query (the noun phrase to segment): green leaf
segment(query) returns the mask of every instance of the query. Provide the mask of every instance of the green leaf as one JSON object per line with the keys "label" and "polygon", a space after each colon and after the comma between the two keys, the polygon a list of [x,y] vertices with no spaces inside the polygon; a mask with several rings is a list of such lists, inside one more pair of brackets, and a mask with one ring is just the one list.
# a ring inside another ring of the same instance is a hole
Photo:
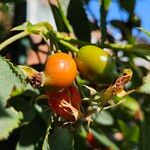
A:
{"label": "green leaf", "polygon": [[107,11],[111,3],[111,0],[104,0],[104,6]]}
{"label": "green leaf", "polygon": [[16,150],[23,150],[27,149],[28,150],[33,150],[38,149],[40,150],[42,146],[43,140],[45,136],[46,129],[46,125],[45,123],[40,116],[36,116],[28,125],[24,127],[21,133],[19,140],[18,144],[17,142]]}
{"label": "green leaf", "polygon": [[65,24],[61,16],[59,9],[54,5],[50,3],[52,10],[55,20],[58,31],[63,32],[63,31],[67,31]]}
{"label": "green leaf", "polygon": [[40,22],[34,25],[28,21],[19,26],[13,28],[12,31],[22,31],[22,30],[27,32],[30,36],[30,34],[34,34],[43,35],[41,36],[45,39],[49,38],[49,34],[48,33],[52,28],[51,24],[47,22]]}
{"label": "green leaf", "polygon": [[64,0],[66,1],[62,0],[59,0],[59,1],[61,5],[65,15],[67,16],[67,12],[70,1],[71,0]]}
{"label": "green leaf", "polygon": [[[6,108],[5,107],[9,98],[13,95],[17,95],[28,89],[35,91],[30,85],[25,82],[25,76],[24,76],[22,71],[18,68],[20,67],[15,66],[8,60],[0,56],[0,92],[0,102],[1,106],[0,113],[1,114],[0,119],[0,138],[7,138],[12,130],[18,127],[19,127],[20,121],[20,119],[23,119],[22,113],[19,112],[19,113],[13,108],[12,107]],[[4,124],[5,122],[5,126]]]}
{"label": "green leaf", "polygon": [[108,111],[103,111],[105,110],[101,111],[100,114],[98,111],[95,115],[94,113],[93,119],[94,121],[100,124],[108,126],[113,125],[114,121],[111,115]]}
{"label": "green leaf", "polygon": [[3,101],[5,106],[6,104],[8,99],[12,96],[20,94],[25,91],[28,90],[34,91],[35,93],[36,89],[35,91],[31,86],[31,85],[26,82],[26,78],[22,71],[18,66],[14,66],[10,61],[0,56],[0,85],[4,85],[2,86],[0,86],[0,97],[4,99],[2,99]]}
{"label": "green leaf", "polygon": [[54,128],[51,135],[50,146],[51,150],[73,150],[73,137],[72,135],[67,128],[57,127],[58,128]]}
{"label": "green leaf", "polygon": [[97,140],[98,141],[104,145],[108,147],[112,148],[112,150],[119,150],[119,149],[116,144],[111,141],[105,134],[100,131],[101,132],[97,132],[96,130],[91,129],[91,133],[92,132],[94,136]]}
{"label": "green leaf", "polygon": [[51,127],[49,126],[46,133],[42,147],[42,150],[50,150],[50,131]]}
{"label": "green leaf", "polygon": [[139,139],[140,135],[140,128],[135,124],[130,128],[129,129],[128,138],[127,139],[128,141],[137,143]]}
{"label": "green leaf", "polygon": [[34,25],[32,25],[30,24],[27,28],[27,32],[35,34],[40,34],[44,36],[46,33],[49,33],[47,32],[53,28],[50,23],[46,22],[40,22]]}
{"label": "green leaf", "polygon": [[118,123],[121,131],[124,135],[126,138],[128,136],[129,130],[128,126],[121,120],[118,120]]}
{"label": "green leaf", "polygon": [[136,0],[119,0],[120,2],[121,7],[125,9],[127,11],[132,14],[134,11],[135,6],[136,2]]}
{"label": "green leaf", "polygon": [[5,12],[3,13],[8,13],[9,11],[9,6],[6,4],[1,4],[0,7],[0,11]]}
{"label": "green leaf", "polygon": [[150,37],[150,32],[141,27],[139,27],[140,30],[148,36]]}
{"label": "green leaf", "polygon": [[[35,92],[27,90],[28,91],[26,91],[21,94],[10,99],[9,98],[8,104],[13,107],[15,108],[15,110],[20,111],[23,113],[24,119],[23,117],[23,122],[28,122],[32,120],[35,116],[37,112],[36,111],[34,107],[31,102],[32,102],[33,99],[36,94]],[[30,95],[31,94],[33,95]]]}
{"label": "green leaf", "polygon": [[[19,90],[23,89],[22,90],[26,88],[28,84],[25,82],[25,78],[23,74],[21,74],[22,72],[16,65],[16,67],[10,62],[6,59],[0,56],[0,85],[4,85],[2,86],[0,86],[0,97],[2,97],[4,101],[5,100],[8,100],[6,99],[10,98],[12,91],[14,91],[16,89],[21,89]],[[6,101],[5,101],[5,102],[6,105]]]}
{"label": "green leaf", "polygon": [[149,143],[150,135],[150,125],[147,121],[143,121],[142,124],[142,150],[148,150],[146,149],[150,147],[150,141]]}
{"label": "green leaf", "polygon": [[83,3],[82,0],[70,0],[70,3],[69,4],[67,17],[69,21],[72,26],[76,36],[77,36],[77,38],[81,40],[88,41],[90,42],[91,38],[91,32],[90,23],[88,19],[87,20],[87,16],[83,7]]}
{"label": "green leaf", "polygon": [[139,129],[138,125],[134,124],[130,126],[128,126],[125,124],[126,123],[121,120],[119,120],[118,123],[121,131],[124,135],[127,141],[132,142],[133,142],[137,143],[139,139],[140,133],[140,127]]}
{"label": "green leaf", "polygon": [[18,26],[11,29],[11,31],[21,31],[25,30],[29,27],[30,27],[34,26],[28,21],[24,23],[23,24]]}
{"label": "green leaf", "polygon": [[5,108],[3,103],[2,103],[3,101],[1,97],[0,100],[0,140],[7,139],[9,135],[15,128],[19,127],[20,123],[20,120],[23,119],[22,113],[21,112],[17,112],[13,107],[7,108]]}
{"label": "green leaf", "polygon": [[132,115],[135,115],[137,112],[138,111],[140,110],[140,105],[137,101],[137,100],[130,96],[126,96],[121,99],[121,100],[125,101],[120,105],[120,107],[125,109],[127,111]]}
{"label": "green leaf", "polygon": [[145,77],[143,79],[143,84],[139,89],[139,91],[143,93],[150,94],[150,73]]}
{"label": "green leaf", "polygon": [[87,131],[85,130],[83,126],[79,126],[81,127],[76,128],[73,135],[74,135],[74,149],[77,150],[81,150],[79,149],[84,150],[88,150],[87,144],[86,141],[87,143],[86,139],[87,135]]}

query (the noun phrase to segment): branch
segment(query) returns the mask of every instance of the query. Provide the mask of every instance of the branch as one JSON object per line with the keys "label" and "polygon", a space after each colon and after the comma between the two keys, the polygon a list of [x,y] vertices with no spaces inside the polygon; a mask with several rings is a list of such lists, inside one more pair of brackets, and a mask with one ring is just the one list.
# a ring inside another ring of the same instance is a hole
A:
{"label": "branch", "polygon": [[79,49],[72,45],[67,42],[66,42],[62,40],[60,40],[59,43],[68,48],[70,48],[68,49],[76,53],[80,50]]}
{"label": "branch", "polygon": [[101,39],[101,40],[102,49],[105,42],[106,38],[106,31],[107,33],[106,25],[106,21],[107,11],[105,7],[105,0],[102,0],[101,2],[100,15],[101,15],[100,20],[100,25]]}
{"label": "branch", "polygon": [[137,51],[142,52],[138,50],[143,50],[141,51],[148,53],[146,52],[150,52],[150,45],[148,44],[138,44],[134,45],[128,44],[115,44],[113,43],[103,44],[103,47],[102,44],[94,44],[80,40],[66,36],[62,36],[61,34],[57,32],[56,35],[56,36],[58,40],[62,40],[69,43],[74,44],[81,45],[79,46],[90,45],[94,45],[98,46],[102,48],[109,48],[113,50],[119,51],[121,50],[125,52],[131,53],[135,52],[134,53],[136,52],[137,53],[139,52]]}
{"label": "branch", "polygon": [[113,44],[109,43],[111,44],[104,44],[104,47],[107,48],[108,48],[119,51],[120,50],[127,52],[138,52],[138,49],[143,50],[150,50],[150,45],[146,44],[138,44],[134,45],[128,44],[122,45],[124,44]]}
{"label": "branch", "polygon": [[16,35],[15,35],[12,37],[8,39],[0,44],[0,52],[2,50],[10,44],[17,40],[22,38],[28,35],[29,34],[25,31],[24,31],[20,33]]}

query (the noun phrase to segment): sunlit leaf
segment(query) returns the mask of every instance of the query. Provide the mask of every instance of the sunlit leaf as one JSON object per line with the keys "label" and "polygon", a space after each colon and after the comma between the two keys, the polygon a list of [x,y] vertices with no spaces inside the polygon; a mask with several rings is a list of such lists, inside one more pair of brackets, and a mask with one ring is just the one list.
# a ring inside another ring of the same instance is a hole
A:
{"label": "sunlit leaf", "polygon": [[139,27],[140,30],[148,36],[150,37],[150,31],[148,31],[141,27]]}
{"label": "sunlit leaf", "polygon": [[104,0],[104,4],[106,11],[108,9],[111,3],[111,0]]}
{"label": "sunlit leaf", "polygon": [[71,0],[64,0],[66,1],[62,0],[59,0],[60,3],[65,14],[67,17],[67,12],[70,1]]}
{"label": "sunlit leaf", "polygon": [[19,68],[23,71],[23,73],[26,75],[24,76],[31,77],[35,74],[39,72],[34,69],[28,66],[20,65],[19,64]]}
{"label": "sunlit leaf", "polygon": [[45,39],[49,38],[48,34],[49,30],[53,29],[52,28],[51,24],[47,22],[40,22],[36,24],[33,25],[33,24],[28,21],[24,23],[23,24],[13,28],[12,31],[26,31],[29,35],[32,34],[36,34],[40,35]]}
{"label": "sunlit leaf", "polygon": [[[15,66],[8,60],[2,57],[0,57],[0,85],[2,85],[4,86],[0,86],[0,98],[1,96],[4,100],[7,100],[9,98],[10,98],[12,92],[16,89],[24,90],[30,86],[26,83],[25,78],[25,77],[20,69],[16,66]],[[6,101],[5,102],[6,105]]]}
{"label": "sunlit leaf", "polygon": [[129,96],[126,96],[124,97],[120,100],[124,100],[124,102],[119,106],[125,109],[126,111],[127,112],[128,112],[133,115],[135,115],[137,112],[138,111],[140,110],[140,105],[137,101],[137,100]]}
{"label": "sunlit leaf", "polygon": [[28,21],[24,23],[23,24],[18,26],[11,29],[11,31],[21,31],[25,30],[29,27],[30,27],[34,26]]}

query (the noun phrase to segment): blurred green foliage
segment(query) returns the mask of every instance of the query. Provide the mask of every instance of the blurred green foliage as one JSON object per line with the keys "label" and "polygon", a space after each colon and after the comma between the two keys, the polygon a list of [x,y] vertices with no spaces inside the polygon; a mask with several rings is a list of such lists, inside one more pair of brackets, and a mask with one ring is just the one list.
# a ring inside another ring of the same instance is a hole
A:
{"label": "blurred green foliage", "polygon": [[[50,150],[76,150],[83,149],[81,150],[95,149],[87,141],[86,136],[91,131],[98,144],[100,150],[104,150],[108,149],[115,150],[146,150],[150,149],[150,121],[149,117],[150,113],[150,103],[149,99],[150,89],[150,79],[149,70],[145,67],[140,67],[135,64],[134,59],[140,57],[148,61],[149,61],[149,54],[150,47],[146,42],[144,48],[134,48],[134,53],[127,51],[130,49],[121,49],[122,47],[118,50],[112,48],[112,52],[117,61],[118,71],[119,71],[125,68],[131,68],[133,72],[133,77],[126,89],[134,89],[137,91],[128,96],[114,100],[112,105],[122,101],[117,107],[113,107],[112,109],[104,110],[100,113],[95,113],[92,117],[93,120],[89,127],[86,121],[81,120],[75,124],[63,124],[49,109],[45,100],[35,101],[41,91],[33,89],[30,85],[26,83],[26,78],[22,73],[21,69],[10,63],[10,61],[0,56],[0,141],[0,149],[6,149],[6,144],[10,139],[8,137],[14,134],[17,127],[19,130],[14,148],[18,150],[28,149],[33,150],[37,149]],[[102,1],[101,6],[101,24],[100,29],[96,24],[89,21],[86,15],[83,4],[87,3],[87,1],[77,0],[68,0],[66,7],[61,0],[59,5],[64,7],[60,8],[50,3],[55,18],[58,31],[68,33],[66,34],[74,33],[81,44],[90,43],[91,39],[91,32],[96,29],[102,36],[102,39],[98,39],[96,44],[105,48],[106,43],[116,44],[115,37],[108,32],[106,26],[108,22],[106,20],[111,0]],[[128,44],[134,45],[138,44],[136,37],[133,37],[132,32],[133,29],[141,26],[141,21],[135,13],[135,8],[136,0],[117,0],[119,7],[128,13],[128,17],[127,21],[117,20],[111,20],[109,23],[120,31],[122,38],[119,42],[125,41]],[[9,2],[21,2],[24,0],[2,0],[0,4],[0,15],[2,14],[0,21],[0,41],[2,41],[8,36],[11,25],[11,21],[9,9]],[[87,82],[87,87],[83,86],[86,82],[79,78],[77,86],[78,84],[84,102],[83,107],[88,107],[89,103],[95,105],[91,101],[93,98],[96,102],[96,97],[102,94],[94,94],[90,97],[91,91],[90,86],[96,87]],[[45,37],[49,38],[49,34],[45,34],[47,31],[46,25],[39,31],[40,26],[36,27],[37,30],[30,24],[32,28],[31,32],[36,31]],[[56,40],[54,42],[60,50],[64,45]],[[150,32],[143,29],[140,29],[149,36]],[[18,29],[26,29],[26,26],[22,26]],[[53,37],[56,37],[55,33],[53,33]],[[4,26],[9,22],[10,25]],[[52,30],[49,26],[49,32]],[[63,10],[67,14],[63,14]],[[70,40],[71,44],[75,44]],[[127,61],[123,60],[127,57]],[[8,20],[5,19],[8,15]]]}

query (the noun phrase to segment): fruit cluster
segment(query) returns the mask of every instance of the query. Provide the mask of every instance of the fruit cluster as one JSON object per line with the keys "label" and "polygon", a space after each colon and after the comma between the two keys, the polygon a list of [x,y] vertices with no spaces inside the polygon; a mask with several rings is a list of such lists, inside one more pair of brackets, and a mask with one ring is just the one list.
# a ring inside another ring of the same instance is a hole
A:
{"label": "fruit cluster", "polygon": [[74,84],[74,80],[75,80],[77,74],[77,70],[78,70],[82,77],[96,84],[106,84],[110,83],[118,76],[117,69],[115,62],[115,61],[110,54],[95,46],[90,45],[86,46],[83,46],[77,53],[74,59],[69,55],[65,53],[59,52],[61,53],[56,53],[48,57],[44,72],[44,76],[45,78],[44,82],[44,86],[49,97],[48,102],[51,109],[54,112],[59,116],[60,116],[69,121],[76,121],[81,116],[80,109],[80,105],[81,101],[80,94],[77,88]]}

